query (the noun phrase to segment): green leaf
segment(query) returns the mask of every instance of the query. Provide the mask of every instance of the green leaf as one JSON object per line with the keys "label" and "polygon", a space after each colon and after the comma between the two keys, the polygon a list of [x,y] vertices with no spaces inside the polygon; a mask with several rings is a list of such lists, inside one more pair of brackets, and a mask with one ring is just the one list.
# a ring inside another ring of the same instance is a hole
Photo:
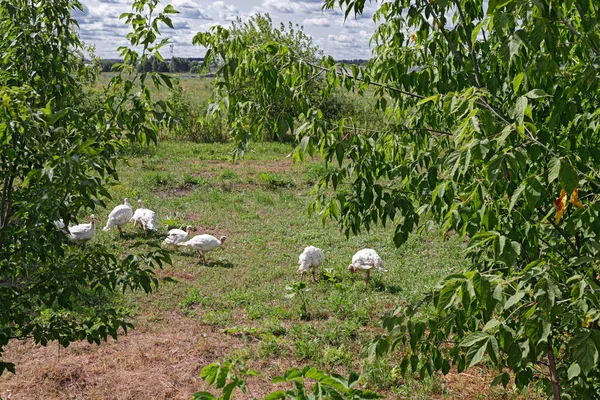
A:
{"label": "green leaf", "polygon": [[514,191],[508,210],[509,213],[513,210],[515,205],[525,188],[526,188],[527,184],[528,183],[524,182]]}
{"label": "green leaf", "polygon": [[513,34],[508,44],[509,56],[509,60],[513,61],[512,60],[512,58],[517,54],[519,49],[522,42],[520,38],[517,35]]}
{"label": "green leaf", "polygon": [[192,400],[217,400],[217,398],[209,392],[201,391],[202,392],[198,392],[193,395]]}
{"label": "green leaf", "polygon": [[470,347],[475,344],[480,342],[487,341],[489,337],[489,334],[479,331],[475,332],[473,332],[460,342],[459,346],[462,347]]}
{"label": "green leaf", "polygon": [[342,166],[344,158],[344,148],[343,143],[339,142],[336,145],[335,149],[338,163],[340,167]]}
{"label": "green leaf", "polygon": [[209,386],[212,385],[215,381],[217,377],[220,368],[220,364],[218,363],[213,363],[201,369],[200,377],[205,381],[206,381]]}
{"label": "green leaf", "polygon": [[580,367],[582,372],[587,375],[590,372],[597,366],[598,362],[598,351],[592,339],[588,338],[581,343],[575,347],[574,353],[574,357]]}
{"label": "green leaf", "polygon": [[513,91],[516,93],[518,93],[520,87],[522,82],[525,75],[524,72],[520,72],[514,79],[513,82]]}
{"label": "green leaf", "polygon": [[444,310],[452,306],[457,295],[457,292],[460,287],[461,282],[452,282],[445,285],[441,292],[438,299],[437,309],[440,311]]}
{"label": "green leaf", "polygon": [[555,157],[551,159],[549,163],[548,182],[551,183],[559,177],[560,170],[561,166],[561,162],[559,158]]}
{"label": "green leaf", "polygon": [[581,369],[579,365],[577,364],[572,364],[569,368],[567,372],[568,376],[568,380],[571,380],[576,377],[580,375]]}
{"label": "green leaf", "polygon": [[524,119],[525,111],[527,107],[528,103],[528,101],[527,97],[523,96],[522,96],[518,98],[513,109],[511,113],[511,117],[515,119],[517,122],[522,123]]}
{"label": "green leaf", "polygon": [[468,364],[468,368],[470,368],[482,360],[485,353],[489,338],[483,341],[477,342],[472,345],[467,352],[466,357],[466,361]]}
{"label": "green leaf", "polygon": [[545,97],[549,97],[549,95],[542,89],[534,89],[525,94],[526,97],[530,99],[537,99]]}
{"label": "green leaf", "polygon": [[225,385],[225,386],[222,391],[222,400],[229,400],[232,398],[233,392],[234,390],[237,386],[236,382],[230,382],[229,384]]}
{"label": "green leaf", "polygon": [[527,179],[527,184],[524,193],[525,198],[527,203],[528,209],[532,211],[536,209],[539,205],[542,199],[542,196],[545,190],[540,181],[538,177],[531,177]]}
{"label": "green leaf", "polygon": [[492,362],[497,366],[500,355],[499,351],[498,342],[496,338],[494,336],[490,336],[487,346],[487,352]]}
{"label": "green leaf", "polygon": [[578,186],[578,175],[574,168],[570,165],[567,161],[561,160],[559,176],[558,177],[561,188],[565,190],[570,195],[574,189]]}
{"label": "green leaf", "polygon": [[500,321],[496,319],[492,319],[486,323],[483,329],[484,332],[488,332],[496,330],[496,328],[500,325]]}
{"label": "green leaf", "polygon": [[517,291],[516,293],[507,300],[504,306],[504,309],[507,310],[517,303],[524,297],[526,293],[523,291]]}
{"label": "green leaf", "polygon": [[279,390],[269,394],[269,395],[265,397],[265,400],[277,400],[286,399],[286,394],[284,391],[280,390]]}

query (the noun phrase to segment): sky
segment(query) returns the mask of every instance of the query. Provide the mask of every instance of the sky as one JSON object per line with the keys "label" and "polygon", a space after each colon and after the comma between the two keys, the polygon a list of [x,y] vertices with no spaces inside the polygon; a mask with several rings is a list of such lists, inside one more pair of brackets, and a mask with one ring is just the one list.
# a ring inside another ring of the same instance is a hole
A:
{"label": "sky", "polygon": [[[170,3],[181,13],[171,16],[175,30],[165,27],[162,30],[164,37],[169,37],[173,46],[173,56],[178,57],[203,57],[205,50],[191,44],[194,34],[207,31],[214,25],[229,26],[238,16],[244,20],[257,13],[269,13],[276,28],[281,21],[287,25],[289,21],[304,26],[304,33],[312,37],[315,44],[327,54],[337,59],[365,59],[370,58],[369,40],[375,28],[372,18],[375,7],[368,4],[362,16],[358,18],[350,16],[345,23],[343,13],[339,10],[323,12],[321,8],[323,0],[221,0],[217,1],[199,0],[161,0],[161,8]],[[95,54],[102,58],[118,58],[117,47],[129,44],[125,38],[130,29],[118,16],[129,11],[133,0],[81,0],[85,10],[72,12],[80,27],[80,36],[87,45],[95,45]],[[170,57],[170,49],[166,47],[161,50],[162,57]]]}

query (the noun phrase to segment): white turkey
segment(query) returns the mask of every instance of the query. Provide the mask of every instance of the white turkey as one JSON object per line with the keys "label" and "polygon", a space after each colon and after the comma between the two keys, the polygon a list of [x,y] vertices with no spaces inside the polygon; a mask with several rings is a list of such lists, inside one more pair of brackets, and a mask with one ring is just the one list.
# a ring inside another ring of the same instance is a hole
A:
{"label": "white turkey", "polygon": [[186,241],[190,234],[193,229],[193,226],[187,226],[185,231],[181,229],[172,229],[168,231],[168,236],[164,239],[164,243],[167,244],[175,245],[182,242]]}
{"label": "white turkey", "polygon": [[304,275],[310,268],[312,275],[312,281],[316,282],[315,272],[317,267],[321,265],[324,259],[324,255],[323,251],[319,248],[313,246],[309,246],[304,249],[304,251],[300,254],[298,262],[299,266],[298,271],[301,275],[301,280],[303,280]]}
{"label": "white turkey", "polygon": [[356,253],[352,258],[352,262],[349,266],[348,269],[351,273],[355,273],[357,270],[361,270],[362,272],[365,288],[367,286],[370,275],[370,270],[374,268],[378,270],[384,272],[388,272],[383,266],[383,262],[379,255],[372,249],[362,249]]}
{"label": "white turkey", "polygon": [[120,234],[122,234],[122,230],[121,226],[129,222],[133,214],[132,208],[129,203],[128,198],[124,198],[124,205],[119,205],[114,208],[109,215],[106,225],[103,229],[105,231],[109,231],[112,226],[117,226]]}
{"label": "white turkey", "polygon": [[87,241],[92,239],[95,234],[95,216],[92,214],[90,217],[90,223],[86,224],[81,224],[69,227],[68,228],[69,233],[69,237],[73,242],[84,245]]}
{"label": "white turkey", "polygon": [[139,222],[145,231],[149,230],[154,231],[158,231],[157,218],[155,212],[151,210],[144,207],[141,198],[138,202],[139,207],[130,219],[133,223],[134,229],[136,225]]}
{"label": "white turkey", "polygon": [[223,244],[227,238],[226,236],[222,236],[218,239],[212,235],[204,234],[195,236],[187,241],[177,244],[181,246],[191,247],[197,250],[205,263],[207,262],[204,256],[204,253],[215,249]]}

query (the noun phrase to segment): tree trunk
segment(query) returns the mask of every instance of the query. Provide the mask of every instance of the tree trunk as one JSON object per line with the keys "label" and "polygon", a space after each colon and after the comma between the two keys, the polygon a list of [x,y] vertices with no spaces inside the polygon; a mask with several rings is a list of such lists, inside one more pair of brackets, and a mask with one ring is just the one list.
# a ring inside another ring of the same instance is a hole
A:
{"label": "tree trunk", "polygon": [[560,387],[558,382],[558,378],[555,358],[554,356],[554,352],[552,344],[552,340],[551,335],[548,339],[547,348],[547,354],[549,363],[550,377],[552,385],[553,393],[553,400],[560,400],[561,398],[560,391]]}

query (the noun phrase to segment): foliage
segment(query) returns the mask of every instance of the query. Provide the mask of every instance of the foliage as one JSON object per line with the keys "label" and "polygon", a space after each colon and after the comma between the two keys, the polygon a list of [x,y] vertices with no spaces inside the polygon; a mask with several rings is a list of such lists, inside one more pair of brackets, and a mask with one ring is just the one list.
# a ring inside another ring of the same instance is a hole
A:
{"label": "foliage", "polygon": [[[285,371],[284,375],[275,377],[272,383],[287,383],[292,384],[293,388],[286,391],[278,390],[266,396],[264,400],[293,399],[301,400],[336,399],[351,399],[355,400],[366,399],[376,399],[384,397],[372,391],[359,389],[357,385],[361,377],[355,373],[351,373],[347,379],[337,374],[328,375],[320,370],[307,366],[301,370],[294,368]],[[222,365],[214,363],[202,369],[201,374],[202,379],[206,381],[209,386],[215,383],[216,389],[222,389],[222,395],[218,400],[228,400],[232,398],[233,391],[237,386],[245,395],[246,391],[245,378],[257,375],[253,370],[242,371],[241,378],[231,372],[234,365],[227,362]],[[194,395],[193,400],[215,400],[218,398],[208,392],[199,392]],[[306,387],[306,380],[315,381],[312,390]]]}
{"label": "foliage", "polygon": [[[394,223],[396,246],[404,244],[412,231],[427,229],[436,223],[469,239],[470,268],[448,277],[419,303],[383,320],[388,333],[373,344],[372,352],[401,351],[401,372],[415,371],[425,375],[448,371],[453,364],[461,371],[487,359],[499,373],[494,383],[509,384],[511,369],[516,386],[523,388],[533,382],[555,396],[594,396],[600,384],[598,365],[600,356],[598,254],[600,247],[600,205],[596,193],[600,185],[598,172],[600,112],[597,107],[600,46],[599,32],[600,6],[595,2],[572,0],[559,3],[551,0],[455,1],[404,0],[380,4],[373,18],[379,23],[373,38],[374,56],[364,68],[335,64],[331,58],[324,58],[319,65],[296,58],[288,45],[271,42],[257,47],[221,28],[197,35],[194,42],[208,47],[207,60],[221,60],[218,72],[220,107],[227,109],[237,142],[244,143],[267,127],[294,127],[300,143],[294,155],[298,161],[319,151],[328,163],[337,163],[340,169],[324,176],[320,187],[337,189],[333,197],[328,190],[320,190],[310,209],[337,220],[347,236],[380,224]],[[304,84],[325,73],[323,95],[344,88],[362,93],[373,86],[378,107],[385,113],[387,129],[370,135],[348,134],[343,120],[332,130],[320,110],[304,98]],[[252,93],[259,93],[253,103],[242,103],[232,90],[249,76],[256,78]],[[365,0],[326,0],[326,8],[342,7],[346,16],[363,12]],[[270,99],[285,97],[296,113],[268,114]],[[433,306],[433,314],[423,314],[425,305]]]}
{"label": "foliage", "polygon": [[311,289],[306,287],[305,283],[301,281],[296,282],[296,283],[288,285],[287,284],[285,288],[287,293],[285,298],[293,299],[297,298],[299,304],[298,308],[301,320],[310,320],[311,316],[308,310],[307,304],[308,306],[307,294]]}
{"label": "foliage", "polygon": [[[156,54],[163,43],[155,44],[159,22],[171,25],[168,15],[176,12],[169,6],[154,16],[158,0],[140,0],[133,3],[133,12],[122,15],[134,30],[128,35],[132,48],[120,48],[124,62],[106,90],[100,94],[85,91],[84,87],[95,79],[94,70],[86,67],[82,44],[77,34],[77,22],[70,16],[73,9],[82,9],[80,2],[73,0],[46,2],[27,0],[1,0],[0,5],[0,29],[5,37],[0,46],[0,161],[2,185],[0,205],[0,353],[9,340],[31,338],[43,345],[54,339],[66,347],[71,341],[84,340],[97,343],[130,327],[126,313],[108,303],[80,304],[90,290],[96,295],[110,297],[121,291],[142,289],[148,293],[159,283],[153,269],[171,261],[168,253],[155,246],[148,251],[121,257],[110,247],[99,245],[76,248],[68,245],[69,237],[61,230],[56,229],[54,220],[62,219],[67,226],[78,217],[87,220],[89,213],[110,197],[105,185],[119,178],[115,167],[127,143],[154,143],[159,125],[166,121],[166,108],[155,105],[145,84],[146,74],[132,75],[137,60],[144,60],[149,52]],[[0,376],[5,369],[14,372],[14,364],[0,361]],[[154,84],[170,83],[167,77],[151,75]],[[134,83],[139,81],[139,92],[134,90]],[[141,56],[133,48],[142,48]]]}
{"label": "foliage", "polygon": [[180,85],[175,85],[168,98],[171,114],[174,120],[174,123],[169,133],[174,138],[181,140],[187,140],[195,142],[207,143],[222,142],[227,141],[227,136],[224,118],[216,117],[206,121],[202,121],[202,116],[205,115],[208,106],[206,100],[200,103],[192,101]]}
{"label": "foliage", "polygon": [[166,72],[170,72],[170,65],[162,57],[156,56],[151,56],[138,63],[138,70],[145,73],[152,72],[159,72],[163,73]]}
{"label": "foliage", "polygon": [[190,63],[190,67],[189,72],[193,74],[199,74],[200,72],[200,63],[197,61],[193,61],[191,62]]}
{"label": "foliage", "polygon": [[189,60],[185,58],[173,57],[172,57],[169,64],[169,71],[173,73],[190,72],[190,64]]}
{"label": "foliage", "polygon": [[100,62],[102,70],[102,72],[110,72],[113,70],[113,66],[114,66],[120,63],[119,60],[102,59]]}
{"label": "foliage", "polygon": [[[315,105],[321,101],[320,90],[321,75],[317,74],[297,88],[298,93],[265,91],[256,91],[257,82],[265,83],[271,77],[276,77],[279,71],[285,69],[290,60],[296,62],[315,63],[321,53],[313,43],[311,38],[302,32],[301,27],[290,24],[287,28],[282,23],[278,30],[273,27],[269,15],[256,14],[244,23],[240,18],[232,24],[229,29],[219,26],[212,27],[211,33],[199,33],[193,38],[193,43],[208,48],[202,66],[205,71],[210,72],[212,65],[217,68],[215,81],[214,100],[207,110],[207,119],[226,113],[232,136],[238,139],[239,150],[243,152],[245,145],[252,135],[257,139],[283,139],[289,130],[293,131],[293,118],[299,115],[301,108],[295,103],[300,100],[308,104]],[[254,61],[270,67],[257,76],[248,75],[252,66],[230,55],[246,49]],[[276,50],[279,45],[286,47],[286,54],[278,54]],[[247,125],[261,125],[260,129],[248,130]],[[234,73],[235,77],[229,77],[229,73]],[[269,118],[260,117],[265,113]],[[299,96],[293,99],[290,95]],[[225,82],[220,81],[225,76]]]}

